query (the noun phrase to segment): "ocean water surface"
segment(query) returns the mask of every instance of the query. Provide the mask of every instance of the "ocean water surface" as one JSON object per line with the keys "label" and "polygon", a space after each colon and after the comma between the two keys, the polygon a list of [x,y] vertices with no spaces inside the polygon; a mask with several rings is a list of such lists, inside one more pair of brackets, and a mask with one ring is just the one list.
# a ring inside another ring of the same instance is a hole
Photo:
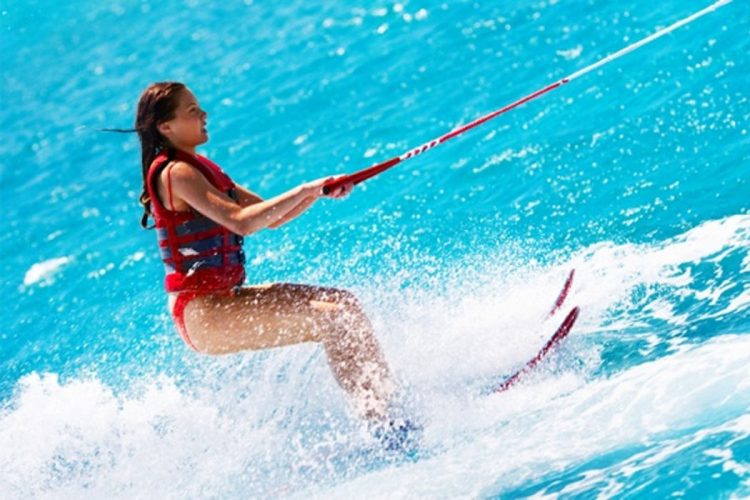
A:
{"label": "ocean water surface", "polygon": [[[404,388],[408,409],[425,424],[420,455],[390,459],[375,453],[315,344],[221,357],[197,356],[182,343],[168,316],[155,235],[140,228],[141,158],[136,136],[100,133],[102,127],[131,127],[139,93],[152,81],[185,81],[208,112],[209,141],[200,149],[242,184],[266,199],[311,179],[358,170],[403,152],[559,79],[705,6],[706,1],[584,0],[413,2],[111,1],[9,0],[0,4],[0,195],[2,199],[0,373],[0,498],[521,498],[744,498],[750,492],[750,3],[737,0],[706,17],[357,187],[346,200],[324,200],[283,228],[247,237],[248,283],[295,282],[346,288],[356,293],[372,321],[387,357]],[[537,351],[554,326],[541,321],[571,267],[577,276],[565,308],[580,305],[581,315],[569,338],[534,375],[506,394],[480,396],[481,383],[509,374]]]}

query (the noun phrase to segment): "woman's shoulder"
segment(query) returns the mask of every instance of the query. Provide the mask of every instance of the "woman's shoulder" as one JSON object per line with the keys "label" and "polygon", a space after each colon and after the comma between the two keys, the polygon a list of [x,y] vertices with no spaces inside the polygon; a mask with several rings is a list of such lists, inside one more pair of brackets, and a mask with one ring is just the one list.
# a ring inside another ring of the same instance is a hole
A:
{"label": "woman's shoulder", "polygon": [[231,179],[220,167],[210,160],[200,155],[191,156],[183,155],[177,155],[166,164],[164,169],[160,173],[159,178],[162,183],[166,183],[179,184],[183,186],[192,186],[204,184],[206,182],[221,190],[226,190],[234,186],[234,182]]}
{"label": "woman's shoulder", "polygon": [[205,177],[198,167],[190,163],[183,160],[171,160],[163,169],[160,174],[161,179],[165,181],[169,178],[171,182],[182,181],[192,182],[198,180],[202,177]]}

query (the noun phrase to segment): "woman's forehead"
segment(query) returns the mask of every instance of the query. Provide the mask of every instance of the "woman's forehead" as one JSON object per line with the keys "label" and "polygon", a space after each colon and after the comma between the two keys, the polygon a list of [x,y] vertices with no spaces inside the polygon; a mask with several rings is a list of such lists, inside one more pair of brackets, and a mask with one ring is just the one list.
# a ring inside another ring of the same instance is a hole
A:
{"label": "woman's forehead", "polygon": [[189,89],[185,88],[181,93],[179,100],[179,106],[186,108],[194,104],[197,105],[198,103],[197,99],[194,95]]}

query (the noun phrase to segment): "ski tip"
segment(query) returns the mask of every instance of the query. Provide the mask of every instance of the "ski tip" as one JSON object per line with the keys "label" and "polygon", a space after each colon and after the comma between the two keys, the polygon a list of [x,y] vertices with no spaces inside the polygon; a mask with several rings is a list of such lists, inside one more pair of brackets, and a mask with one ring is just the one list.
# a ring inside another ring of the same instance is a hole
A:
{"label": "ski tip", "polygon": [[553,335],[541,349],[536,356],[526,363],[526,365],[493,389],[490,393],[498,393],[506,391],[513,386],[527,374],[533,370],[537,364],[544,360],[547,356],[549,352],[556,348],[568,335],[573,327],[580,313],[580,306],[575,306],[569,312]]}
{"label": "ski tip", "polygon": [[580,306],[575,306],[570,310],[553,337],[553,343],[559,340],[566,337],[572,328],[578,317],[580,312]]}
{"label": "ski tip", "polygon": [[547,315],[547,319],[551,317],[561,308],[565,301],[571,289],[576,270],[573,268],[569,273],[559,294],[557,298],[554,303],[552,308]]}
{"label": "ski tip", "polygon": [[576,272],[576,268],[572,268],[569,273],[564,286],[566,288],[570,288],[570,287],[572,283]]}
{"label": "ski tip", "polygon": [[577,319],[577,316],[578,318],[580,311],[580,307],[578,306],[576,306],[569,312],[568,317],[572,317],[572,319]]}

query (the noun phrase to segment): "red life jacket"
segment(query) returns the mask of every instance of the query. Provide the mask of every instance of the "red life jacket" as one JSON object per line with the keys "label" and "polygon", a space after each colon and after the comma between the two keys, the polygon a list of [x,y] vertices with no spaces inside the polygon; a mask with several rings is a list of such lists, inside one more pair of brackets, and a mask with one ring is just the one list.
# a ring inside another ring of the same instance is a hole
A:
{"label": "red life jacket", "polygon": [[189,211],[174,211],[167,209],[159,198],[156,181],[161,171],[173,160],[183,161],[194,167],[217,189],[224,192],[234,200],[238,201],[234,182],[214,163],[201,155],[193,155],[177,149],[169,149],[159,153],[150,166],[147,177],[147,188],[155,221],[158,244],[166,272],[165,285],[167,292],[190,290],[207,292],[228,289],[242,284],[245,278],[243,243],[243,238],[191,208]]}

